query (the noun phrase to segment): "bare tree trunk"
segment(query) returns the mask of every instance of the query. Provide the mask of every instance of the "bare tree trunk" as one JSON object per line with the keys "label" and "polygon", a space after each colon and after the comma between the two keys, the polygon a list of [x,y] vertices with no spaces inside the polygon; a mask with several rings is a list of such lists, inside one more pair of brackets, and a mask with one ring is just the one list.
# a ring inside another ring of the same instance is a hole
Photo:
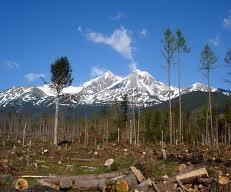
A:
{"label": "bare tree trunk", "polygon": [[54,138],[53,143],[56,147],[57,145],[57,134],[58,124],[59,110],[59,93],[56,98],[56,106],[55,104],[56,107],[55,112],[55,116],[54,131]]}
{"label": "bare tree trunk", "polygon": [[132,126],[133,128],[132,123],[130,119],[130,124],[129,128],[130,126],[129,137],[129,144],[132,145],[132,132],[133,134],[132,130]]}
{"label": "bare tree trunk", "polygon": [[210,141],[210,136],[208,126],[208,114],[209,110],[207,110],[206,113],[206,145],[208,145]]}
{"label": "bare tree trunk", "polygon": [[208,70],[208,81],[209,95],[209,108],[210,118],[211,132],[211,141],[212,145],[214,145],[213,130],[213,122],[212,111],[211,96],[210,80],[210,73]]}
{"label": "bare tree trunk", "polygon": [[182,143],[182,135],[181,137],[182,131],[182,118],[181,114],[182,112],[181,113],[182,108],[181,103],[181,86],[180,79],[181,81],[180,76],[181,75],[180,71],[181,73],[180,68],[180,63],[179,52],[179,48],[178,50],[178,83],[179,99],[179,131],[178,129],[179,133],[179,142]]}
{"label": "bare tree trunk", "polygon": [[138,120],[137,125],[138,123],[137,137],[137,144],[139,145],[140,144],[139,140],[140,140],[139,136],[140,138],[140,108],[139,106],[138,115]]}
{"label": "bare tree trunk", "polygon": [[172,64],[168,63],[168,78],[169,94],[169,129],[170,145],[174,144],[173,143],[172,138],[172,113],[171,98],[171,65]]}
{"label": "bare tree trunk", "polygon": [[231,144],[231,126],[229,124],[228,126],[228,146],[230,146]]}
{"label": "bare tree trunk", "polygon": [[117,141],[120,142],[120,128],[118,126],[117,133]]}
{"label": "bare tree trunk", "polygon": [[108,137],[109,133],[108,135],[109,127],[108,119],[107,118],[107,122],[106,135],[106,143],[108,146]]}
{"label": "bare tree trunk", "polygon": [[136,122],[135,118],[134,105],[133,103],[133,125],[134,139],[134,145],[136,145],[136,125],[135,120]]}
{"label": "bare tree trunk", "polygon": [[26,130],[27,125],[25,121],[25,123],[23,131],[23,141],[22,142],[24,147],[25,142],[25,138]]}

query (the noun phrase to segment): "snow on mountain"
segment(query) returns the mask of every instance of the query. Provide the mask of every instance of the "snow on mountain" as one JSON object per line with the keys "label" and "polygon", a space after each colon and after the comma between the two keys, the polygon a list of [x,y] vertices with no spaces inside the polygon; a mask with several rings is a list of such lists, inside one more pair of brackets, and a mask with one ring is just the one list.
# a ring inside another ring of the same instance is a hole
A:
{"label": "snow on mountain", "polygon": [[[121,77],[114,75],[112,72],[108,71],[103,74],[103,75],[96,78],[88,81],[83,84],[83,85],[78,87],[72,86],[67,87],[63,89],[62,93],[65,94],[73,94],[86,95],[90,95],[98,92],[104,89],[121,79]],[[38,86],[39,90],[40,89],[49,96],[55,96],[55,91],[50,88],[49,85]]]}
{"label": "snow on mountain", "polygon": [[[9,104],[10,104],[13,106],[17,101],[26,102],[33,102],[35,106],[37,102],[43,98],[47,97],[47,96],[44,92],[39,89],[35,87],[13,87],[1,93],[0,94],[0,106],[6,107],[5,106]],[[19,102],[18,104],[20,104]]]}
{"label": "snow on mountain", "polygon": [[112,72],[108,71],[103,74],[103,75],[89,81],[85,82],[82,86],[82,88],[79,94],[85,94],[83,95],[92,94],[99,92],[104,89],[110,86],[114,83],[120,80],[121,78],[121,77],[114,75]]}
{"label": "snow on mountain", "polygon": [[[61,100],[61,105],[75,105],[79,103],[82,104],[101,104],[110,103],[114,101],[121,101],[123,96],[127,94],[129,102],[138,105],[142,105],[144,106],[157,104],[162,102],[168,100],[169,92],[167,85],[154,79],[149,73],[145,71],[135,70],[127,76],[123,78],[115,75],[109,71],[105,72],[103,75],[89,81],[77,87],[75,86],[70,86],[64,89],[62,93],[69,95],[78,96],[75,98],[79,98],[79,102],[72,98],[76,97],[66,97]],[[36,87],[13,87],[7,90],[0,93],[0,107],[4,107],[8,106],[12,107],[16,106],[20,106],[22,107],[29,103],[33,106],[48,107],[54,104],[55,92],[47,85]],[[208,86],[201,83],[194,83],[194,84],[181,90],[181,93],[184,94],[195,91],[199,91],[208,92]],[[178,89],[174,87],[171,87],[171,97],[173,98],[178,96]],[[228,95],[231,93],[226,90],[212,88],[212,92],[218,92]]]}
{"label": "snow on mountain", "polygon": [[128,99],[131,103],[135,103],[140,105],[149,104],[157,104],[167,99],[166,98],[165,96],[168,92],[168,87],[164,84],[155,80],[148,72],[137,70],[134,71],[124,78],[123,78],[109,87],[101,91],[94,95],[94,101],[97,103],[104,102],[102,103],[107,103],[111,101],[119,100],[119,102],[126,93],[128,97]]}
{"label": "snow on mountain", "polygon": [[[195,91],[209,92],[207,91],[209,90],[207,85],[197,82],[197,83],[192,84],[191,86],[187,87],[184,89],[183,89],[181,93],[184,94]],[[211,91],[214,92],[218,91],[217,90],[216,88],[211,87]]]}

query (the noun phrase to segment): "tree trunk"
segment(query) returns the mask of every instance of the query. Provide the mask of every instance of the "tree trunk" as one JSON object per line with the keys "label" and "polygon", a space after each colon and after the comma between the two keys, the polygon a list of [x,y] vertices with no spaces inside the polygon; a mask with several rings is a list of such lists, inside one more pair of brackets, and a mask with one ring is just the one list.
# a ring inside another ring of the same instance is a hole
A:
{"label": "tree trunk", "polygon": [[55,115],[54,130],[54,138],[53,143],[56,147],[57,145],[57,134],[58,124],[59,110],[59,94],[58,92],[56,99],[56,103],[55,107],[56,105],[55,111]]}
{"label": "tree trunk", "polygon": [[172,141],[172,113],[171,98],[171,64],[169,60],[168,63],[168,78],[169,94],[169,134],[170,140],[170,144],[171,146],[173,142]]}
{"label": "tree trunk", "polygon": [[120,128],[118,126],[117,133],[117,140],[119,144],[120,141]]}
{"label": "tree trunk", "polygon": [[27,125],[25,121],[25,123],[23,131],[23,138],[22,143],[24,147],[25,142],[25,138],[26,130]]}
{"label": "tree trunk", "polygon": [[137,137],[137,145],[141,144],[140,143],[139,139],[140,141],[140,108],[139,106],[138,115],[138,120],[137,125],[138,123]]}
{"label": "tree trunk", "polygon": [[211,96],[210,80],[210,71],[208,71],[208,82],[209,96],[209,108],[210,118],[211,132],[211,142],[213,146],[214,144],[214,139],[213,136],[214,138],[213,133],[213,124],[212,111]]}
{"label": "tree trunk", "polygon": [[134,103],[133,106],[133,127],[134,141],[134,145],[136,145],[136,129],[135,116],[134,107]]}
{"label": "tree trunk", "polygon": [[182,118],[181,113],[182,115],[181,109],[182,111],[181,100],[181,84],[180,79],[181,81],[180,76],[181,75],[180,71],[181,73],[180,68],[180,60],[179,53],[180,55],[179,50],[178,48],[178,83],[179,99],[179,131],[178,129],[179,133],[179,142],[182,143]]}

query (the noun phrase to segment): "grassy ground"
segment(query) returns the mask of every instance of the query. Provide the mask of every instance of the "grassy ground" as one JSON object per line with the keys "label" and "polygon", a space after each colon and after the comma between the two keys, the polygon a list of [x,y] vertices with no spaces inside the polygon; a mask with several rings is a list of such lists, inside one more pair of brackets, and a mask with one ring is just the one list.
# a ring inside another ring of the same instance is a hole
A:
{"label": "grassy ground", "polygon": [[[0,145],[0,149],[1,153],[0,158],[0,175],[12,175],[16,176],[25,175],[71,175],[92,174],[116,171],[126,173],[130,171],[130,166],[136,166],[147,177],[160,178],[165,175],[171,176],[176,174],[178,164],[182,162],[170,158],[164,161],[162,160],[160,146],[148,146],[148,145],[137,147],[130,147],[124,144],[111,144],[99,147],[95,146],[89,146],[87,147],[74,143],[69,146],[63,146],[56,148],[49,143],[36,143],[29,145],[22,146],[18,141],[5,141],[4,145]],[[187,153],[206,154],[206,158],[221,157],[224,159],[229,160],[231,157],[230,149],[225,149],[219,152],[205,149],[201,147],[196,149],[190,148],[187,146],[181,146],[183,147],[167,148],[167,155],[170,157],[169,153],[178,154],[185,154],[187,149]],[[231,170],[227,167],[223,167],[216,164],[213,166],[219,169],[212,169],[211,165],[204,164],[201,161],[197,166],[207,166],[210,173],[216,176],[219,171],[226,173]],[[114,158],[115,162],[110,169],[104,168],[104,162],[110,158]],[[37,179],[28,179],[29,185],[30,186],[37,184]],[[6,182],[10,185],[13,181],[9,179],[10,180]],[[5,166],[9,166],[7,170]],[[84,158],[87,161],[83,161]]]}

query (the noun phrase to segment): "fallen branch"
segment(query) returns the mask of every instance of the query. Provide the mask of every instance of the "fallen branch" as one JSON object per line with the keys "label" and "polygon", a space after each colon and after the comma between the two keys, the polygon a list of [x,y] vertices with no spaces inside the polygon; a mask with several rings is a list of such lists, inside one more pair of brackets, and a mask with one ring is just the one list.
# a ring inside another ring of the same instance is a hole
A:
{"label": "fallen branch", "polygon": [[192,183],[193,180],[194,182],[194,180],[199,178],[208,177],[208,173],[206,169],[207,168],[202,168],[192,171],[179,175],[177,175],[175,179],[177,180],[175,181],[180,181],[184,184],[188,183]]}

